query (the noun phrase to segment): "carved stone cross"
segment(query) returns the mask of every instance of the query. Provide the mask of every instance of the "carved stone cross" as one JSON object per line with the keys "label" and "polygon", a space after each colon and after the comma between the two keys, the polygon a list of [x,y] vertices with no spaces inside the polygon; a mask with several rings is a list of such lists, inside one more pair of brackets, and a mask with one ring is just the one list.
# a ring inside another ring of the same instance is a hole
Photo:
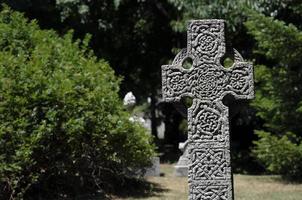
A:
{"label": "carved stone cross", "polygon": [[[227,107],[221,102],[226,95],[232,95],[236,99],[251,99],[254,97],[253,70],[252,64],[244,61],[240,54],[235,49],[234,63],[231,68],[224,68],[220,62],[225,53],[224,24],[224,20],[212,20],[198,20],[190,21],[188,25],[187,36],[187,48],[180,51],[173,61],[172,65],[166,65],[162,66],[162,91],[164,101],[171,102],[179,101],[183,97],[189,97],[193,98],[193,103],[188,112],[188,143],[189,165],[188,177],[189,183],[189,200],[233,200],[233,187],[230,160],[229,112]],[[182,67],[183,61],[190,57],[193,61],[192,67],[188,69]]]}

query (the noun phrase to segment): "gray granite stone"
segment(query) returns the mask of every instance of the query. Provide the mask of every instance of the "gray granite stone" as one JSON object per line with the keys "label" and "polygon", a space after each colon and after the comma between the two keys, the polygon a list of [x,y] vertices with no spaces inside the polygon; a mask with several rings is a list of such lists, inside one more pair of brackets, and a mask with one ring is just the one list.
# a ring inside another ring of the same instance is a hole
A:
{"label": "gray granite stone", "polygon": [[[233,188],[230,158],[229,114],[228,107],[221,102],[226,95],[231,95],[236,99],[252,99],[254,95],[253,68],[251,63],[245,62],[240,54],[235,49],[234,63],[231,68],[224,68],[221,64],[221,59],[225,53],[224,20],[195,20],[189,22],[187,30],[187,48],[181,50],[176,56],[172,64],[162,66],[162,86],[163,100],[167,102],[178,102],[183,97],[189,97],[193,98],[193,104],[188,110],[188,171],[189,193],[189,200],[233,200]],[[188,58],[192,59],[193,63],[190,69],[182,67],[183,62]]]}

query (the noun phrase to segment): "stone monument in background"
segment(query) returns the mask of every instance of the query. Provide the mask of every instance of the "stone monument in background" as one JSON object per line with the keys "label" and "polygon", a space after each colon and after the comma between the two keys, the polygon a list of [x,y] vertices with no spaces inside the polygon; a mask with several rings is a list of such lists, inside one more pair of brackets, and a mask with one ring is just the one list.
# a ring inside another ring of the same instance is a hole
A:
{"label": "stone monument in background", "polygon": [[176,165],[174,166],[175,170],[174,175],[180,177],[184,177],[188,176],[188,151],[187,147],[188,141],[184,141],[186,142],[179,143],[179,148],[183,153],[179,158],[179,159]]}
{"label": "stone monument in background", "polygon": [[[154,156],[156,157],[151,158],[152,165],[150,167],[143,169],[139,169],[137,170],[137,174],[141,174],[139,173],[143,172],[144,176],[160,176],[160,159],[158,156]],[[123,100],[123,105],[131,112],[134,108],[136,104],[136,98],[132,92],[130,90],[125,96]],[[141,116],[133,114],[132,115],[129,120],[133,122],[136,122],[141,124],[147,131],[147,132],[151,134],[150,131],[150,120],[146,120]]]}
{"label": "stone monument in background", "polygon": [[[231,68],[224,68],[221,64],[221,60],[225,53],[224,20],[195,20],[189,22],[187,30],[187,48],[181,50],[171,65],[162,66],[162,86],[163,100],[167,102],[175,102],[180,101],[182,97],[192,97],[193,103],[188,112],[188,141],[187,145],[188,153],[188,166],[189,200],[233,200],[233,189],[230,154],[229,113],[228,107],[222,103],[224,97],[230,95],[237,99],[250,99],[254,98],[253,68],[251,63],[245,62],[239,53],[235,49],[234,63]],[[183,62],[187,59],[192,59],[192,67],[188,68],[183,68]]]}

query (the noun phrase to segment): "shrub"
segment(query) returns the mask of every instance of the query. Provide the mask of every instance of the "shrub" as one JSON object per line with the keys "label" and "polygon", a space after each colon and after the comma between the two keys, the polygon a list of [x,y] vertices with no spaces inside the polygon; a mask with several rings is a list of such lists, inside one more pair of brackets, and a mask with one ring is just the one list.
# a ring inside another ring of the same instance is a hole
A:
{"label": "shrub", "polygon": [[126,171],[148,165],[151,157],[154,153],[150,138],[142,127],[128,120],[130,116],[124,109],[118,95],[120,79],[115,76],[113,71],[104,60],[98,60],[88,48],[89,36],[82,41],[73,41],[72,31],[60,38],[53,30],[40,30],[35,21],[28,22],[21,13],[11,11],[5,5],[0,14],[0,159],[0,199],[57,199],[63,197],[70,197],[85,192],[92,193],[96,191],[103,192],[114,188],[116,182],[121,183]]}
{"label": "shrub", "polygon": [[270,133],[262,131],[258,131],[256,132],[260,139],[254,142],[255,146],[252,152],[256,159],[262,163],[270,173],[281,174],[284,178],[295,181],[302,181],[302,143],[298,142],[298,138],[294,134],[288,133],[280,137],[275,136]]}

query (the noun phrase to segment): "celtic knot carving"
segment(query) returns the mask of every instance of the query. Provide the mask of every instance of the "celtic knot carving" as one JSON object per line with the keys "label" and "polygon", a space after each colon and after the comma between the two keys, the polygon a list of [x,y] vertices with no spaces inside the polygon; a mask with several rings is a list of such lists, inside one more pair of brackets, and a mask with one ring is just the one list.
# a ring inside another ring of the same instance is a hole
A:
{"label": "celtic knot carving", "polygon": [[227,197],[231,196],[231,193],[228,185],[193,185],[190,190],[191,198],[195,200],[229,200],[229,198]]}
{"label": "celtic knot carving", "polygon": [[205,146],[204,148],[199,148],[201,147],[199,146],[203,144],[197,145],[195,144],[189,148],[189,153],[193,156],[190,156],[189,161],[190,161],[189,168],[190,169],[189,176],[191,180],[226,180],[230,177],[229,172],[230,174],[230,162],[228,158],[228,153],[225,149],[224,147],[209,147]]}
{"label": "celtic knot carving", "polygon": [[186,84],[185,85],[185,81],[181,74],[177,72],[174,73],[172,73],[170,79],[169,77],[168,82],[171,84],[169,84],[171,88],[174,92],[182,91]]}
{"label": "celtic knot carving", "polygon": [[192,90],[193,96],[203,99],[209,98],[210,99],[218,98],[216,97],[221,96],[222,91],[223,92],[227,82],[227,77],[225,73],[217,69],[214,65],[207,64],[195,70],[196,83],[194,88],[194,86],[193,85],[191,92]]}
{"label": "celtic knot carving", "polygon": [[234,72],[231,74],[230,81],[230,85],[236,90],[241,90],[246,85],[247,81],[246,80],[246,76],[245,78],[243,73],[242,75],[242,71],[236,71],[238,72]]}
{"label": "celtic knot carving", "polygon": [[[250,98],[248,95],[253,95],[253,87],[251,66],[247,63],[235,63],[231,69],[226,69],[219,65],[213,64],[207,64],[195,62],[193,65],[192,69],[184,69],[179,66],[163,66],[163,82],[165,82],[165,85],[163,85],[163,89],[164,95],[168,101],[179,101],[181,97],[188,96],[200,99],[207,99],[211,100],[220,98],[229,93],[233,93],[233,95],[240,95],[238,96],[246,95]],[[244,66],[241,64],[247,64]]]}
{"label": "celtic knot carving", "polygon": [[176,100],[180,100],[180,99],[183,95],[188,93],[187,91],[189,88],[187,79],[188,75],[187,73],[183,73],[177,69],[173,68],[166,70],[167,73],[166,78],[166,79],[162,81],[165,82],[166,87],[163,88],[163,91],[167,99]]}
{"label": "celtic knot carving", "polygon": [[254,89],[253,84],[253,73],[252,66],[250,63],[240,62],[239,63],[235,63],[235,64],[231,72],[229,80],[229,84],[227,86],[229,91],[234,93],[235,97],[240,97],[244,99],[249,99],[253,98],[253,93]]}
{"label": "celtic knot carving", "polygon": [[200,55],[210,52],[216,51],[218,45],[217,44],[217,40],[216,40],[214,35],[210,32],[202,32],[204,33],[197,34],[192,43],[193,50],[193,54],[195,51],[198,55],[202,56]]}
{"label": "celtic knot carving", "polygon": [[223,134],[222,130],[223,126],[227,123],[222,117],[225,113],[226,114],[224,110],[214,103],[207,102],[195,101],[191,109],[189,109],[189,114],[188,118],[190,119],[188,123],[189,127],[188,126],[189,136],[188,134],[189,139],[193,140],[197,142],[225,142],[228,138]]}
{"label": "celtic knot carving", "polygon": [[209,133],[214,133],[219,127],[219,121],[220,116],[210,111],[205,110],[204,112],[200,112],[197,117],[197,121],[203,122],[201,124],[197,125],[197,128],[201,130],[202,132]]}
{"label": "celtic knot carving", "polygon": [[[232,183],[230,161],[230,155],[228,109],[222,102],[223,97],[228,94],[232,95],[237,99],[252,99],[254,95],[253,74],[253,68],[251,64],[244,61],[239,52],[235,50],[234,63],[232,67],[227,69],[220,64],[220,58],[225,54],[224,29],[224,24],[222,20],[198,20],[189,22],[188,33],[187,48],[181,50],[174,59],[171,65],[166,65],[162,66],[162,85],[163,99],[168,102],[179,101],[183,97],[188,96],[193,98],[193,103],[188,112],[188,129],[189,185],[190,189],[189,200],[232,200]],[[181,66],[186,58],[191,58],[193,61],[193,66],[188,69]]]}
{"label": "celtic knot carving", "polygon": [[220,32],[224,29],[224,24],[218,21],[216,22],[218,23],[214,23],[211,21],[203,21],[201,24],[195,21],[190,24],[189,25],[188,42],[188,46],[189,52],[191,52],[194,56],[199,58],[201,60],[208,62],[217,60],[217,57],[224,53],[224,35]]}

